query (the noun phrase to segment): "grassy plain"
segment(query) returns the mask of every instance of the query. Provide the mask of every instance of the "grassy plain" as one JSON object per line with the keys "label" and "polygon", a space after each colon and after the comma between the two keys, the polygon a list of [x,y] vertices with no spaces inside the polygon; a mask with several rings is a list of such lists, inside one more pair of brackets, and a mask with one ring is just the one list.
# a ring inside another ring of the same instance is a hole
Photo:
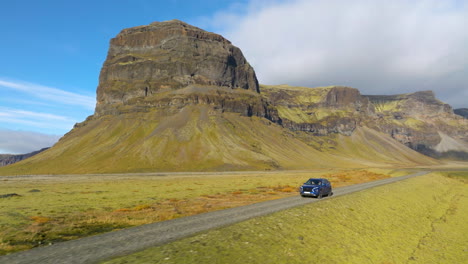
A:
{"label": "grassy plain", "polygon": [[339,197],[333,197],[320,202],[299,207],[242,222],[238,224],[204,233],[162,246],[153,248],[128,256],[112,260],[105,263],[303,263],[309,261],[316,263],[468,263],[468,226],[465,221],[468,217],[468,189],[466,183],[468,171],[444,173],[439,172]]}
{"label": "grassy plain", "polygon": [[256,202],[297,195],[297,187],[310,177],[328,177],[336,187],[385,178],[400,172],[386,169],[360,170],[361,169],[342,171],[337,170],[307,171],[259,172],[205,173],[141,174],[103,175],[76,175],[20,176],[0,177],[0,195],[9,194],[18,194],[7,198],[0,198],[0,255],[16,251],[105,232],[122,228],[160,221],[248,204]]}

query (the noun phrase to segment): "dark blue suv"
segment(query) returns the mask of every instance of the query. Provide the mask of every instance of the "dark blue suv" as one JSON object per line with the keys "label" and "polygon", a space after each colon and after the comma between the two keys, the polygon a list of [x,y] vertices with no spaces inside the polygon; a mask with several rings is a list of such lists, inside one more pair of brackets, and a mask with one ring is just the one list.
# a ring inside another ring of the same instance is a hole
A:
{"label": "dark blue suv", "polygon": [[331,183],[326,179],[320,178],[311,178],[300,187],[300,195],[303,197],[309,196],[316,197],[320,199],[323,195],[329,196],[333,195]]}

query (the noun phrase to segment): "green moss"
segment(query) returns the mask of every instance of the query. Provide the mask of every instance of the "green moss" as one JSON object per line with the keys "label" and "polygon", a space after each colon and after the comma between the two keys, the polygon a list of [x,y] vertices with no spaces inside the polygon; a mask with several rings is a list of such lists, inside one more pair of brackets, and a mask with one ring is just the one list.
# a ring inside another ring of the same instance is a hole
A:
{"label": "green moss", "polygon": [[461,181],[465,183],[468,183],[468,170],[466,171],[456,171],[442,172],[441,174],[450,178],[456,179]]}
{"label": "green moss", "polygon": [[404,125],[406,126],[417,130],[423,128],[425,124],[423,121],[413,118],[406,118],[404,121]]}
{"label": "green moss", "polygon": [[392,112],[399,111],[401,107],[401,103],[400,100],[390,100],[386,101],[382,100],[383,101],[374,101],[373,103],[375,107],[376,112]]}
{"label": "green moss", "polygon": [[292,121],[296,123],[312,123],[317,121],[317,118],[315,118],[315,115],[308,114],[298,107],[294,107],[278,106],[277,108],[279,116],[283,119],[287,119]]}

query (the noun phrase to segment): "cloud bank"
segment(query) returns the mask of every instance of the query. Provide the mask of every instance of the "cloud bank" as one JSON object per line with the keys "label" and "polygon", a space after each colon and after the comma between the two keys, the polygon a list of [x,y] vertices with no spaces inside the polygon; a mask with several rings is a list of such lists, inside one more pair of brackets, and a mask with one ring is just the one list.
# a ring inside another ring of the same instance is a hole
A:
{"label": "cloud bank", "polygon": [[56,135],[51,135],[33,132],[19,131],[0,129],[0,154],[24,154],[29,153],[33,151],[39,150],[43,148],[52,146],[54,144],[59,140],[60,136]]}
{"label": "cloud bank", "polygon": [[363,94],[387,94],[406,93],[424,90],[433,90],[438,98],[456,107],[468,107],[468,29],[468,9],[466,1],[452,0],[443,1],[435,0],[356,1],[338,0],[253,1],[241,12],[237,9],[217,13],[210,19],[211,27],[217,29],[243,51],[246,57],[255,69],[260,82],[266,84],[287,84],[313,87],[317,86],[344,85],[360,89]]}

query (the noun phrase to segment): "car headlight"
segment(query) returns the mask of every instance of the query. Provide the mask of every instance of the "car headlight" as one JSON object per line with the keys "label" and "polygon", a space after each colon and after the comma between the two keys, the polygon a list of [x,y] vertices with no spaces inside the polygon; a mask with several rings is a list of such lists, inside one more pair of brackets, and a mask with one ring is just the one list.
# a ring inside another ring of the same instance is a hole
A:
{"label": "car headlight", "polygon": [[319,188],[320,187],[314,187],[312,190],[312,192],[318,192]]}

